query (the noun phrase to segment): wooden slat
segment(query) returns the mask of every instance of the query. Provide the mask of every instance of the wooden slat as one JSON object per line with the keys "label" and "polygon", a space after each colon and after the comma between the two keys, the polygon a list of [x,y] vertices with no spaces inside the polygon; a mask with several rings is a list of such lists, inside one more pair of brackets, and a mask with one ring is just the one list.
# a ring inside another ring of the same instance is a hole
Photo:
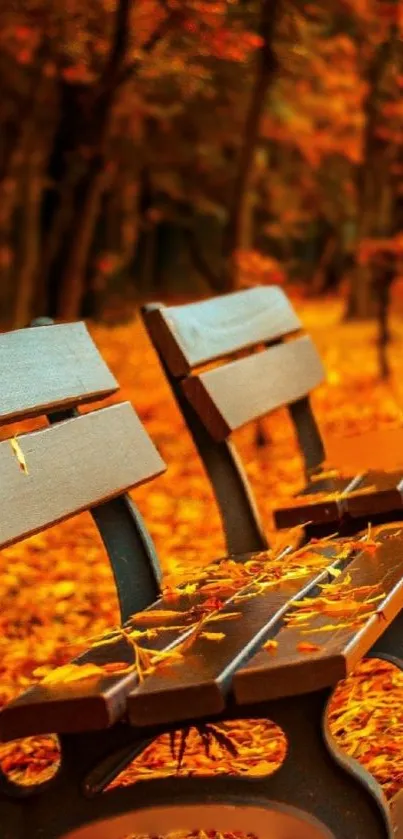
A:
{"label": "wooden slat", "polygon": [[301,323],[282,289],[274,287],[258,287],[191,304],[169,307],[157,307],[151,312],[146,312],[145,317],[154,341],[172,374],[179,376],[187,373],[196,366],[232,353],[238,350],[278,339],[301,328]]}
{"label": "wooden slat", "polygon": [[[102,729],[111,725],[126,713],[126,697],[137,682],[137,674],[132,671],[123,675],[118,674],[87,680],[49,685],[37,684],[10,703],[0,713],[0,739],[8,740],[33,734],[56,732],[62,733]],[[88,663],[100,666],[110,663],[125,662],[131,666],[134,661],[134,649],[121,637],[106,645],[96,646],[74,660],[74,664]],[[162,621],[167,625],[190,622],[184,616],[192,608],[197,608],[205,598],[198,594],[184,595],[174,601],[162,598],[145,611],[157,613],[163,610],[178,611],[181,620]],[[188,630],[180,632],[173,628],[150,639],[143,637],[139,641],[143,649],[167,650],[187,634]],[[134,619],[125,625],[127,629],[141,627]],[[159,624],[151,619],[147,628]],[[142,722],[147,725],[146,717]]]}
{"label": "wooden slat", "polygon": [[[346,677],[403,607],[403,536],[401,528],[382,528],[377,535],[382,544],[374,551],[362,551],[334,583],[343,587],[343,598],[351,591],[351,598],[363,603],[372,596],[383,593],[386,597],[372,608],[378,611],[359,629],[344,625],[347,618],[343,615],[331,617],[319,614],[309,622],[309,628],[318,631],[306,633],[295,628],[284,628],[275,636],[278,643],[277,651],[272,654],[261,649],[234,677],[234,690],[238,704],[245,704],[313,691],[336,684],[339,680]],[[307,653],[298,650],[299,643],[308,643],[317,645],[317,650]],[[361,586],[376,587],[364,596],[354,595],[354,589]],[[344,587],[347,574],[351,576],[351,583]],[[337,628],[329,631],[322,628],[333,624]]]}
{"label": "wooden slat", "polygon": [[324,377],[324,370],[315,346],[307,335],[287,343],[272,347],[260,353],[234,361],[225,365],[185,379],[183,385],[186,395],[214,439],[223,440],[233,431],[250,421],[259,417],[277,408],[299,400],[320,384]]}
{"label": "wooden slat", "polygon": [[[273,510],[275,526],[280,529],[292,527],[309,522],[313,524],[339,524],[341,519],[340,500],[333,495],[345,492],[349,486],[356,487],[361,483],[361,475],[356,478],[329,478],[308,483],[304,489],[294,497],[293,502]],[[314,495],[327,493],[329,498],[316,500]]]}
{"label": "wooden slat", "polygon": [[392,515],[401,513],[403,509],[403,470],[395,472],[389,472],[369,471],[364,477],[358,488],[372,490],[361,494],[353,494],[342,500],[345,514],[353,518],[367,517],[370,521],[377,515],[388,513]]}
{"label": "wooden slat", "polygon": [[[390,515],[390,520],[403,513],[403,472],[386,473],[370,471],[363,475],[358,475],[353,478],[335,478],[309,485],[292,503],[274,511],[274,520],[278,528],[286,528],[309,522],[315,525],[332,524],[337,526],[346,518],[362,518],[374,522],[378,516]],[[312,497],[304,499],[309,492],[313,495],[320,492],[328,492],[331,497],[316,499]]]}
{"label": "wooden slat", "polygon": [[102,398],[118,389],[118,385],[98,351],[89,334],[84,323],[47,326],[20,330],[0,335],[0,373],[1,383],[0,406],[0,421],[12,421],[23,417],[46,413],[48,409],[64,408]]}
{"label": "wooden slat", "polygon": [[[225,634],[221,640],[211,640],[200,637],[195,640],[181,661],[171,667],[158,670],[130,693],[127,700],[130,723],[140,727],[146,719],[150,725],[182,720],[200,718],[205,715],[218,713],[224,709],[227,695],[230,690],[234,673],[274,630],[290,600],[301,591],[307,592],[320,581],[331,580],[327,572],[307,574],[306,578],[279,583],[272,589],[244,600],[230,599],[220,613],[223,619],[204,626],[207,631]],[[334,561],[323,552],[323,569]],[[237,612],[239,617],[225,620],[225,614]]]}
{"label": "wooden slat", "polygon": [[18,442],[29,474],[22,471],[9,439],[0,443],[0,470],[2,490],[0,502],[0,545],[4,546],[40,530],[49,525],[115,496],[165,470],[165,465],[129,403],[122,403],[60,423],[52,427],[20,436]]}
{"label": "wooden slat", "polygon": [[[133,672],[123,675],[119,674],[62,684],[45,685],[39,684],[34,686],[3,708],[0,712],[0,742],[37,734],[64,733],[107,728],[123,716],[126,709],[126,697],[136,681]],[[124,641],[119,641],[75,659],[73,664],[91,663],[98,665],[119,661],[131,664],[133,659]]]}

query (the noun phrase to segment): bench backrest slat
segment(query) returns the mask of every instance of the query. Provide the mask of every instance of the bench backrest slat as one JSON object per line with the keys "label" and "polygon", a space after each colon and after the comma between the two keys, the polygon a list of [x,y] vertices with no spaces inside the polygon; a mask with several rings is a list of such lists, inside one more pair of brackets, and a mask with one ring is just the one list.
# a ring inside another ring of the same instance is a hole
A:
{"label": "bench backrest slat", "polygon": [[44,326],[7,333],[0,336],[0,374],[1,382],[0,405],[0,422],[14,421],[26,417],[43,414],[50,409],[64,409],[84,403],[101,399],[117,390],[118,384],[99,353],[83,322],[53,326]]}
{"label": "bench backrest slat", "polygon": [[301,336],[291,342],[271,347],[260,353],[236,360],[228,364],[185,379],[183,385],[186,395],[213,437],[217,440],[225,439],[228,435],[250,421],[258,418],[279,407],[293,403],[303,398],[323,380],[324,370],[315,347],[308,336]]}
{"label": "bench backrest slat", "polygon": [[0,501],[0,546],[5,546],[79,512],[115,497],[163,471],[165,467],[161,458],[140,422],[130,403],[121,403],[61,422],[49,428],[22,435],[16,441],[25,460],[27,473],[23,470],[9,439],[0,443],[0,473],[4,489]]}
{"label": "bench backrest slat", "polygon": [[[218,504],[226,538],[228,553],[241,553],[264,549],[267,545],[261,520],[249,486],[229,436],[235,429],[279,407],[288,407],[303,456],[307,477],[321,466],[325,457],[324,445],[311,408],[309,392],[323,381],[325,373],[318,353],[310,337],[298,335],[302,328],[300,321],[285,293],[278,287],[256,287],[209,300],[181,306],[167,306],[157,303],[144,306],[142,310],[145,326],[157,352],[163,369],[209,476]],[[215,367],[205,370],[197,369],[213,362]],[[239,489],[234,493],[234,482]]]}
{"label": "bench backrest slat", "polygon": [[156,328],[161,351],[172,373],[176,376],[184,375],[195,367],[249,347],[277,340],[302,328],[300,321],[283,291],[279,288],[274,287],[258,287],[192,304],[155,309]]}

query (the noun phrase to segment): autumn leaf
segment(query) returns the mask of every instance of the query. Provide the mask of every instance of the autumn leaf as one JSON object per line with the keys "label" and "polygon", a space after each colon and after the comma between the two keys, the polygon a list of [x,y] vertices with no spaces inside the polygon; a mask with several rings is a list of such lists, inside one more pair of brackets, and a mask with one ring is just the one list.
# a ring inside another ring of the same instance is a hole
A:
{"label": "autumn leaf", "polygon": [[298,652],[305,653],[311,653],[316,652],[320,650],[320,646],[307,642],[299,642],[297,646],[297,648]]}
{"label": "autumn leaf", "polygon": [[133,672],[135,666],[131,665],[128,665],[127,662],[110,662],[102,665],[102,671],[107,675],[111,675],[115,674],[123,675],[130,672]]}
{"label": "autumn leaf", "polygon": [[9,441],[14,454],[19,464],[21,471],[26,475],[28,475],[28,469],[24,454],[22,450],[19,442],[16,437],[12,437]]}
{"label": "autumn leaf", "polygon": [[183,613],[177,611],[163,610],[148,610],[132,616],[131,621],[142,626],[157,626],[160,624],[164,626],[167,622],[183,618]]}
{"label": "autumn leaf", "polygon": [[72,664],[67,664],[51,671],[43,678],[41,684],[44,685],[67,684],[90,679],[98,679],[104,675],[103,668],[93,664],[88,663],[80,665]]}
{"label": "autumn leaf", "polygon": [[271,653],[275,653],[277,651],[278,645],[278,641],[274,639],[270,639],[264,643],[263,648],[267,651]]}
{"label": "autumn leaf", "polygon": [[201,637],[207,640],[212,641],[219,641],[224,639],[225,637],[225,633],[221,633],[209,632],[204,631],[201,633]]}

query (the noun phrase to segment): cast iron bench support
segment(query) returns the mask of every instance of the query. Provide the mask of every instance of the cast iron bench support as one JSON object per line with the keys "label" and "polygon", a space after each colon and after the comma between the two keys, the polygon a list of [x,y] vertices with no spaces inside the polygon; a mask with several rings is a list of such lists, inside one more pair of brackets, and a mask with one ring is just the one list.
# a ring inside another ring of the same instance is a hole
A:
{"label": "cast iron bench support", "polygon": [[[253,778],[228,776],[202,777],[178,777],[141,782],[104,793],[92,792],[91,785],[95,777],[97,791],[101,785],[102,771],[94,771],[101,763],[107,783],[111,780],[110,767],[117,752],[145,735],[155,735],[174,726],[139,731],[121,722],[110,730],[88,734],[66,735],[61,736],[62,766],[57,777],[41,790],[31,790],[29,796],[10,798],[3,788],[0,801],[0,817],[4,839],[60,839],[71,835],[71,839],[102,839],[136,832],[143,833],[145,821],[150,835],[160,835],[169,829],[238,830],[243,808],[250,808],[248,830],[263,839],[282,839],[291,835],[303,839],[392,839],[394,830],[389,810],[378,785],[356,762],[348,759],[337,750],[327,728],[326,709],[330,694],[325,690],[299,697],[248,706],[230,708],[223,714],[212,718],[215,722],[236,718],[268,719],[277,723],[287,735],[288,751],[283,765],[271,777]],[[266,812],[265,832],[259,833],[260,809]],[[183,808],[197,806],[193,816],[183,816]],[[209,808],[224,804],[224,809],[213,816]],[[288,822],[296,832],[289,832]],[[221,825],[213,819],[224,819]],[[108,832],[112,825],[116,833]],[[112,823],[108,829],[103,822]]]}

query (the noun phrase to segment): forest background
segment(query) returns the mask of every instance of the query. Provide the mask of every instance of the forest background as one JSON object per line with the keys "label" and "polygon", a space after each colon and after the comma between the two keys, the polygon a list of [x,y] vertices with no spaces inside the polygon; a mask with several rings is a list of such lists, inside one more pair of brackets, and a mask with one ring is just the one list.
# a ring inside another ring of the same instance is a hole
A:
{"label": "forest background", "polygon": [[341,290],[346,300],[346,317],[385,316],[391,287],[402,273],[403,239],[403,2],[395,0],[62,0],[1,0],[0,19],[0,328],[26,325],[35,314],[70,319],[82,316],[115,321],[125,317],[139,300],[159,296],[187,297],[227,291],[257,282],[284,283],[289,290],[311,296]]}

